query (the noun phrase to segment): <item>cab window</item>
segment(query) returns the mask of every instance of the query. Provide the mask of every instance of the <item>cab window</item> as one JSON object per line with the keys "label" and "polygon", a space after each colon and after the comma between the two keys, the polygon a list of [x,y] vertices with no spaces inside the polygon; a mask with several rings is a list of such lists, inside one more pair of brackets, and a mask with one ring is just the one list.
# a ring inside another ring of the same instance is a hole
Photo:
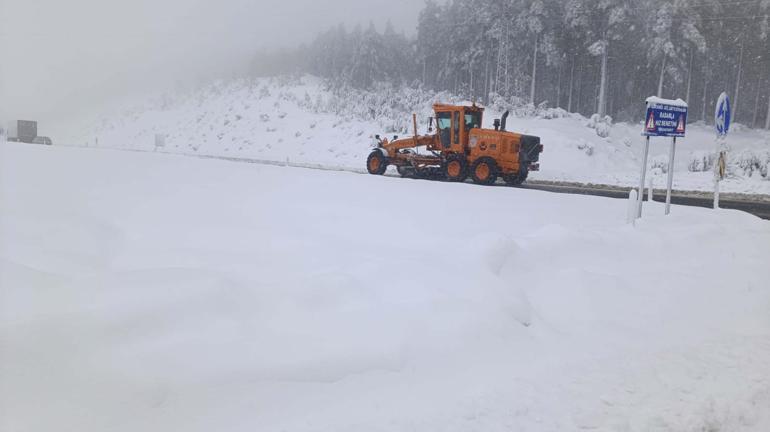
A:
{"label": "cab window", "polygon": [[481,128],[481,117],[480,113],[465,113],[465,119],[464,123],[466,131],[477,128]]}
{"label": "cab window", "polygon": [[451,140],[452,116],[450,112],[438,112],[436,118],[438,131],[441,144],[445,149],[451,147]]}
{"label": "cab window", "polygon": [[438,113],[437,116],[437,125],[438,129],[447,129],[451,127],[451,114],[449,113]]}

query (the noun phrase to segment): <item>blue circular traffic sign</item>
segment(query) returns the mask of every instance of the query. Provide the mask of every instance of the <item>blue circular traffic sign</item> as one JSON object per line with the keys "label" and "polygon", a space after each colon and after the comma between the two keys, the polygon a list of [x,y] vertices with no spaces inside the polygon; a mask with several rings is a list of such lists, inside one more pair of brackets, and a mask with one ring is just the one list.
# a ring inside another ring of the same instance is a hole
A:
{"label": "blue circular traffic sign", "polygon": [[718,136],[725,136],[728,134],[731,123],[731,107],[729,98],[727,94],[723,92],[717,101],[715,113],[715,124]]}

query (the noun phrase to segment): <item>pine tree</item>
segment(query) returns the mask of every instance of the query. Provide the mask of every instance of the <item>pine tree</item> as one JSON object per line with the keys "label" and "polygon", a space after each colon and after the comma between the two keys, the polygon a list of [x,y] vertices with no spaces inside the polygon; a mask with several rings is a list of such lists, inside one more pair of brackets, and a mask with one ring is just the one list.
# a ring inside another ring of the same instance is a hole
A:
{"label": "pine tree", "polygon": [[600,70],[599,91],[597,103],[597,112],[602,117],[606,115],[607,99],[607,92],[609,77],[609,64],[608,64],[611,42],[623,38],[628,29],[629,22],[634,18],[632,14],[635,10],[629,0],[570,0],[565,7],[567,24],[586,34],[590,43],[587,50],[592,56],[600,57]]}
{"label": "pine tree", "polygon": [[728,90],[740,117],[770,128],[770,105],[765,113],[763,99],[770,91],[770,42],[770,0],[727,2],[723,0],[447,0],[427,0],[419,16],[416,38],[409,38],[396,32],[389,23],[380,34],[372,24],[365,31],[358,27],[349,33],[341,25],[322,33],[311,43],[291,54],[260,52],[253,69],[256,74],[308,72],[324,77],[337,86],[371,87],[383,83],[394,85],[411,85],[415,83],[438,91],[448,90],[473,99],[497,93],[514,102],[520,100],[534,104],[551,97],[557,106],[564,105],[570,111],[613,116],[622,120],[638,120],[643,108],[640,102],[652,93],[700,102],[700,117],[707,121],[717,94]]}

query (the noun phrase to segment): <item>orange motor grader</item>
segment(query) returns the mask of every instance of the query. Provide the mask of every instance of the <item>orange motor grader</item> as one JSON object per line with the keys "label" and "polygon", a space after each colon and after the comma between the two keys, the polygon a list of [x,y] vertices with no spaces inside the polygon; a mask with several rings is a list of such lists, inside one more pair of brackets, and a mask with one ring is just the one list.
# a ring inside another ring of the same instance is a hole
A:
{"label": "orange motor grader", "polygon": [[[436,116],[429,119],[429,133],[433,132],[433,123],[435,119],[437,132],[432,135],[417,136],[416,114],[413,118],[415,135],[411,138],[388,140],[376,135],[377,145],[367,159],[367,169],[370,174],[383,175],[389,165],[394,165],[403,177],[439,178],[456,182],[463,182],[470,176],[475,183],[488,185],[496,182],[499,176],[509,185],[519,185],[525,181],[530,171],[539,171],[539,157],[543,150],[539,137],[519,134],[506,131],[507,112],[499,119],[494,120],[494,130],[481,128],[484,108],[476,105],[460,106],[437,104],[433,107]],[[419,148],[426,148],[420,153]]]}

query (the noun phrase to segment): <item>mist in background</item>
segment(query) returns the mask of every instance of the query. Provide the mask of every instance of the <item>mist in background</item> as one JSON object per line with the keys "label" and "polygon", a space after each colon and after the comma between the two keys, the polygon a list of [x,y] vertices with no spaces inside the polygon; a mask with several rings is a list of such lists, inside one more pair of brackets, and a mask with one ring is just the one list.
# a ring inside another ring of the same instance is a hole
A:
{"label": "mist in background", "polygon": [[405,0],[331,0],[322,2],[314,0],[122,0],[0,0],[0,122],[19,119],[40,120],[40,135],[70,134],[103,112],[146,99],[148,94],[197,86],[216,78],[226,78],[242,74],[253,61],[255,53],[266,50],[290,48],[311,40],[319,32],[341,23],[350,27],[372,21],[381,29],[389,19],[397,31],[413,36],[423,1]]}

